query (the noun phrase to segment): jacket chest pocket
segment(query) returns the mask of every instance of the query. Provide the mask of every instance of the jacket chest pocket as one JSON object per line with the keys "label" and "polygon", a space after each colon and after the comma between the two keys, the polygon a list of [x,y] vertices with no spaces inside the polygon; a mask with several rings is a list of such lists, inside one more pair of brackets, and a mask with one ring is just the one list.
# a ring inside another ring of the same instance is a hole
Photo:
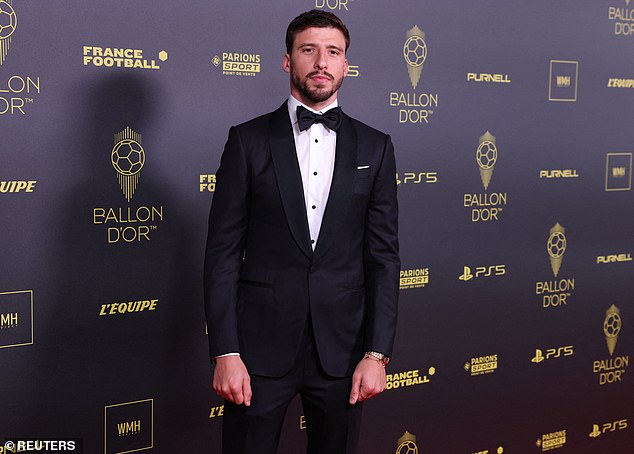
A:
{"label": "jacket chest pocket", "polygon": [[364,168],[355,170],[353,186],[353,192],[355,196],[359,196],[368,195],[372,188],[374,183],[374,179],[372,176],[371,168],[368,167]]}

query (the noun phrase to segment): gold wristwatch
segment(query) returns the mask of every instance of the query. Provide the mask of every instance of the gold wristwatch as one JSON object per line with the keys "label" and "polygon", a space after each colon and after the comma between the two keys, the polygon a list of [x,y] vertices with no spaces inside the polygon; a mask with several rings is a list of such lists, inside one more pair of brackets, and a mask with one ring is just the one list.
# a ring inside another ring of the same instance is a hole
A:
{"label": "gold wristwatch", "polygon": [[364,358],[374,359],[375,360],[385,367],[389,364],[391,358],[381,353],[372,351],[369,351],[365,353]]}

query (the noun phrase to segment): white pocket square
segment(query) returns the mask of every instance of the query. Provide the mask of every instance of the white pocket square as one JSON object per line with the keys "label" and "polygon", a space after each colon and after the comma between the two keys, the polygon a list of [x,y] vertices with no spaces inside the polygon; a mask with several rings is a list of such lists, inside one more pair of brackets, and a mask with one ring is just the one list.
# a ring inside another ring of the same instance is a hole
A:
{"label": "white pocket square", "polygon": [[370,166],[368,165],[360,165],[362,166],[358,166],[357,169],[357,170],[361,170],[370,168]]}

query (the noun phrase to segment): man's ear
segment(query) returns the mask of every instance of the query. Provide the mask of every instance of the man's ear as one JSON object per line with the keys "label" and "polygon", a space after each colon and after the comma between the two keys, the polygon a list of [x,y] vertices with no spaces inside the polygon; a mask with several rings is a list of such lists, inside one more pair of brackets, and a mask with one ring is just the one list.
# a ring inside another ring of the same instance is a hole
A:
{"label": "man's ear", "polygon": [[344,77],[347,76],[349,67],[347,58],[346,60],[345,58],[344,63],[344,73],[343,71]]}
{"label": "man's ear", "polygon": [[290,56],[287,52],[284,56],[282,64],[282,68],[286,73],[290,73]]}

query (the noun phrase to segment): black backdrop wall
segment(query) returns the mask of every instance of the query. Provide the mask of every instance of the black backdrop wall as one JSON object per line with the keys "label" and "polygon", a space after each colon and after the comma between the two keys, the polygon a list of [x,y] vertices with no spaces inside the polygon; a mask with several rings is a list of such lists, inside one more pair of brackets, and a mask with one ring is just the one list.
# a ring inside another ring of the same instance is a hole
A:
{"label": "black backdrop wall", "polygon": [[[100,2],[0,0],[0,269],[0,387],[1,391],[0,437],[82,441],[84,453],[118,453],[145,450],[161,453],[219,453],[222,402],[212,393],[200,281],[207,215],[215,187],[215,174],[229,126],[275,108],[288,96],[288,77],[280,70],[285,26],[299,12],[316,7],[337,12],[351,28],[350,70],[339,99],[346,112],[391,134],[397,153],[403,271],[399,328],[388,391],[365,406],[362,453],[535,453],[553,449],[571,453],[634,453],[634,391],[628,356],[634,351],[633,284],[634,218],[631,187],[634,83],[634,5],[628,0],[572,1],[426,1],[304,0],[267,2],[194,0],[184,3],[145,0]],[[289,411],[280,453],[302,453],[305,423],[299,404]]]}

